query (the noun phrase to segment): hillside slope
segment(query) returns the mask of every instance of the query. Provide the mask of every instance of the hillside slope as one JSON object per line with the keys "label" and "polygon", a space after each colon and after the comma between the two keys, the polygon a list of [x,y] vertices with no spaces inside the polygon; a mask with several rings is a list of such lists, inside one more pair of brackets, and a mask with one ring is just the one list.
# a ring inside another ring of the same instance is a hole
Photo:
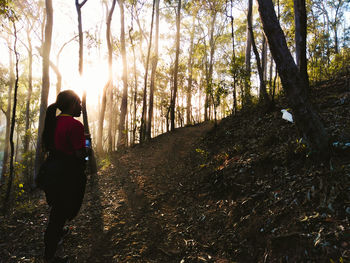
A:
{"label": "hillside slope", "polygon": [[[339,142],[333,153],[331,162],[325,164],[315,163],[312,159],[312,154],[299,138],[295,125],[282,119],[280,110],[287,107],[283,99],[279,100],[275,112],[265,114],[257,107],[222,120],[216,129],[211,122],[179,129],[174,132],[164,134],[146,143],[111,155],[96,177],[89,179],[86,196],[81,213],[71,224],[72,234],[67,237],[60,252],[76,257],[75,262],[295,262],[350,262],[350,150],[342,144],[350,141],[350,91],[347,78],[337,78],[312,89],[312,96],[332,138],[332,142]],[[0,262],[38,262],[43,248],[42,235],[48,214],[43,195],[32,198],[35,205],[32,209],[18,210],[8,217],[2,219],[0,225]]]}

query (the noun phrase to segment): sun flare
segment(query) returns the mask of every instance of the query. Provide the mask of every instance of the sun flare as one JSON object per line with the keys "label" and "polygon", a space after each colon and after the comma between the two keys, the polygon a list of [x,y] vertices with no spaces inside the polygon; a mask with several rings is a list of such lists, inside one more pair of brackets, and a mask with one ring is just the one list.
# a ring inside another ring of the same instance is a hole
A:
{"label": "sun flare", "polygon": [[84,91],[86,91],[87,97],[86,95],[87,104],[92,105],[97,105],[100,95],[102,94],[103,88],[106,83],[108,79],[108,69],[106,61],[97,61],[87,65],[84,69],[84,74],[76,79],[76,83],[73,84],[73,89],[77,92],[79,96],[82,96]]}

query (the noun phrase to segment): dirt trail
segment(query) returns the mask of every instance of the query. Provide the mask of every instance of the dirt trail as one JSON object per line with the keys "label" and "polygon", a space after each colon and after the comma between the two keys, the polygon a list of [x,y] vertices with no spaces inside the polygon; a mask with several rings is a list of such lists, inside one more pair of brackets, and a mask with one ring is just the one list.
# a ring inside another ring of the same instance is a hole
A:
{"label": "dirt trail", "polygon": [[184,199],[182,188],[185,178],[182,177],[190,160],[189,155],[195,151],[194,147],[208,131],[212,128],[212,124],[208,123],[196,126],[178,129],[174,132],[162,135],[143,145],[128,149],[125,153],[113,155],[112,165],[105,170],[99,172],[97,179],[89,184],[83,208],[80,215],[73,223],[73,234],[65,241],[65,252],[69,255],[76,255],[76,262],[179,262],[181,258],[181,247],[185,244],[182,238],[179,244],[178,230],[179,224],[177,215],[181,209],[178,205],[179,200]]}

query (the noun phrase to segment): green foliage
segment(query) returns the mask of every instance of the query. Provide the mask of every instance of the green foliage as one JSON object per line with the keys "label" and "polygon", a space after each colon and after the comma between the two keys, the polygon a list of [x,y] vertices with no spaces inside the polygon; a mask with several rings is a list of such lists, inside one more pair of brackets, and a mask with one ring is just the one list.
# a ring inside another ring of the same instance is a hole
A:
{"label": "green foliage", "polygon": [[344,48],[340,53],[335,55],[333,59],[331,61],[329,66],[328,71],[330,75],[335,75],[343,71],[343,69],[350,66],[350,48]]}
{"label": "green foliage", "polygon": [[198,148],[197,148],[194,150],[202,156],[202,157],[206,159],[207,158],[209,154],[206,150]]}
{"label": "green foliage", "polygon": [[207,89],[207,91],[211,96],[215,107],[217,107],[220,105],[222,98],[228,95],[229,86],[223,81],[221,81],[217,83],[213,83],[210,88],[209,86]]}
{"label": "green foliage", "polygon": [[111,156],[109,155],[107,155],[103,157],[98,159],[98,166],[100,171],[103,171],[107,169],[111,166],[112,162],[111,164]]}
{"label": "green foliage", "polygon": [[8,16],[11,10],[11,8],[12,0],[0,0],[0,15],[3,16]]}
{"label": "green foliage", "polygon": [[329,62],[328,62],[324,60],[315,64],[314,65],[313,61],[309,61],[309,69],[310,83],[314,83],[318,81],[326,80],[332,77],[333,76],[340,74],[345,70],[350,67],[350,48],[343,48],[340,52],[339,54],[335,54],[331,59],[330,57]]}

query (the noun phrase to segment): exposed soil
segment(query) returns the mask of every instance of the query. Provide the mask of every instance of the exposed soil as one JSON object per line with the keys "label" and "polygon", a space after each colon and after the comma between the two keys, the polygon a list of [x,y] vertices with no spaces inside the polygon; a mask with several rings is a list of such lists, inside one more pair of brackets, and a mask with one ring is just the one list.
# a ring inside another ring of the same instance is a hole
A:
{"label": "exposed soil", "polygon": [[[280,109],[287,108],[284,99],[279,100],[275,112],[264,113],[260,108],[243,111],[220,122],[215,129],[213,122],[178,129],[174,132],[164,134],[148,142],[111,155],[97,175],[89,178],[85,200],[80,214],[69,225],[72,231],[58,253],[70,255],[74,262],[286,262],[350,262],[350,149],[343,144],[350,142],[350,100],[349,77],[340,77],[312,89],[312,95],[333,142],[340,142],[333,149],[331,163],[316,163],[312,153],[299,137],[295,125],[282,119]],[[43,194],[36,191],[18,199],[21,204],[6,217],[0,217],[0,263],[15,262],[40,262],[43,249],[43,234],[47,220],[48,210]]]}

